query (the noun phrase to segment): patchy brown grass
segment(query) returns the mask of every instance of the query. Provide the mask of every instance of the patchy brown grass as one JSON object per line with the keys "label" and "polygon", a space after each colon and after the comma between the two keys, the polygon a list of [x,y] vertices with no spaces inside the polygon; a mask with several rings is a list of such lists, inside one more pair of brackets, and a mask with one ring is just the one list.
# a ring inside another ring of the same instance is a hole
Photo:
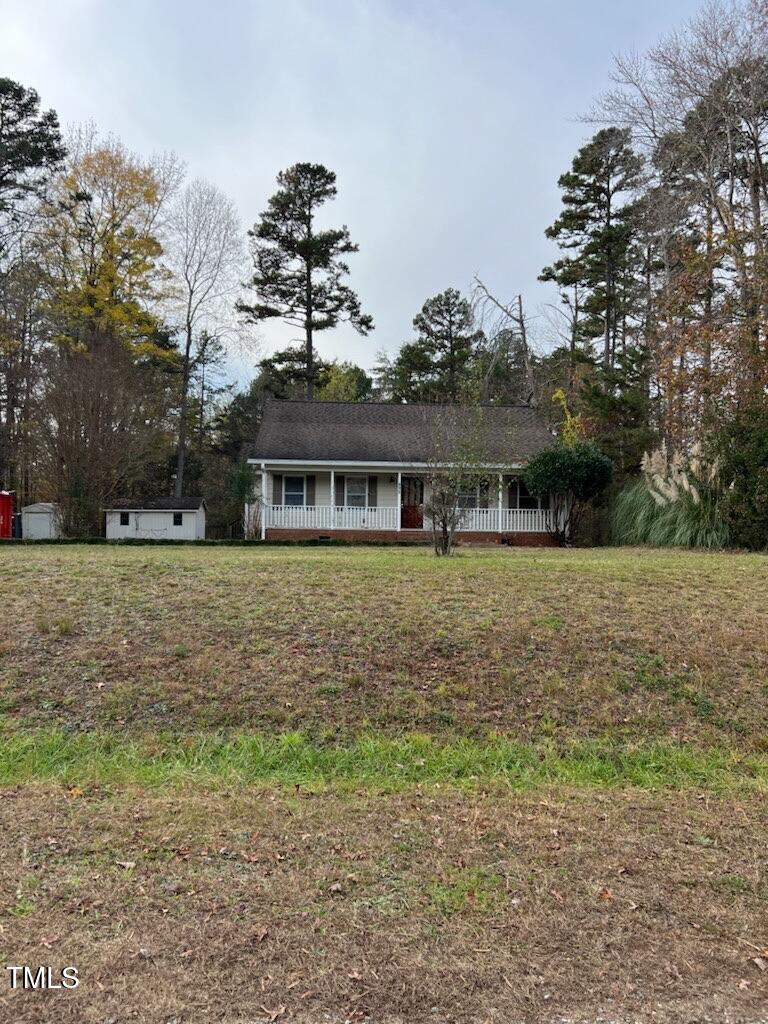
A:
{"label": "patchy brown grass", "polygon": [[760,799],[725,800],[707,795],[549,790],[517,795],[495,789],[465,793],[432,789],[385,796],[238,791],[214,794],[196,790],[170,795],[139,791],[29,789],[5,790],[0,801],[0,947],[4,963],[78,965],[83,983],[74,993],[0,992],[0,1019],[21,1024],[103,1024],[108,1021],[245,1024],[256,1020],[413,1022],[626,1021],[690,1024],[694,1020],[762,1021],[768,996],[768,881],[765,858],[768,826]]}
{"label": "patchy brown grass", "polygon": [[649,551],[462,550],[455,559],[440,562],[424,550],[51,547],[2,549],[0,583],[9,614],[0,621],[0,711],[26,724],[94,729],[215,729],[303,730],[317,738],[348,737],[370,728],[390,735],[415,729],[437,735],[483,735],[493,729],[524,739],[678,740],[764,751],[768,701],[768,611],[765,599],[766,557]]}

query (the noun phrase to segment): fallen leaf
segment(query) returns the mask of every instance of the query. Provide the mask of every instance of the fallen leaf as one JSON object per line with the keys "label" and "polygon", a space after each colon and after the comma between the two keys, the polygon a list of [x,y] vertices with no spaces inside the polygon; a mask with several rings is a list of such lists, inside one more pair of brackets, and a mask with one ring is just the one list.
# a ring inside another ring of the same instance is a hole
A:
{"label": "fallen leaf", "polygon": [[598,898],[603,902],[609,902],[613,901],[614,897],[611,889],[607,887],[603,887],[598,894]]}

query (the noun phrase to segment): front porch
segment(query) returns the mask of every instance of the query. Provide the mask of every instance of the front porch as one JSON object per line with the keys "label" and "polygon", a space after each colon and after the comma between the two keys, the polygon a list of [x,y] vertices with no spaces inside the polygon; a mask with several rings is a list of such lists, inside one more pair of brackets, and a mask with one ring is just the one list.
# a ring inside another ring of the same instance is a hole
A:
{"label": "front porch", "polygon": [[[432,525],[426,512],[430,498],[428,476],[416,466],[399,467],[361,466],[273,465],[260,466],[257,500],[246,508],[246,528],[249,535],[268,539],[325,539],[429,542]],[[547,509],[526,490],[519,473],[497,472],[490,474],[487,483],[461,495],[462,520],[457,532],[458,538],[476,542],[548,543]]]}
{"label": "front porch", "polygon": [[[333,531],[339,530],[400,531],[415,533],[431,530],[431,524],[423,512],[415,515],[411,506],[391,507],[311,506],[265,505],[263,509],[265,529]],[[464,511],[459,533],[543,533],[547,532],[546,509],[496,508],[469,508]]]}

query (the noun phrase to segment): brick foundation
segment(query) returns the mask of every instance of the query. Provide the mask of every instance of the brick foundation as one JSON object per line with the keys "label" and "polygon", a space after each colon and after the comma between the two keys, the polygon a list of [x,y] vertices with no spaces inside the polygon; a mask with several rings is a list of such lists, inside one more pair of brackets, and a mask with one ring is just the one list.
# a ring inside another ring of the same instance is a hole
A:
{"label": "brick foundation", "polygon": [[[369,542],[411,542],[425,544],[432,544],[431,535],[428,531],[418,530],[339,530],[266,528],[266,540],[291,540],[300,541],[309,540],[316,541],[322,538],[362,544]],[[463,545],[480,544],[503,544],[528,547],[555,546],[553,538],[548,533],[507,533],[470,531],[456,533],[456,540]]]}

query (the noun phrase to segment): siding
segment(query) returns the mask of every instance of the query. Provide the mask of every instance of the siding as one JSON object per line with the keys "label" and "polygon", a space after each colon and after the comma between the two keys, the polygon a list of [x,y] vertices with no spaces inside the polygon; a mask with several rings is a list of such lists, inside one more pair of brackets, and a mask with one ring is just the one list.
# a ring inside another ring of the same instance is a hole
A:
{"label": "siding", "polygon": [[127,526],[120,526],[120,511],[107,511],[106,516],[106,538],[111,539],[123,539],[128,538],[186,540],[203,539],[205,534],[205,514],[203,510],[182,512],[182,525],[178,527],[173,525],[173,511],[128,511],[129,522]]}

